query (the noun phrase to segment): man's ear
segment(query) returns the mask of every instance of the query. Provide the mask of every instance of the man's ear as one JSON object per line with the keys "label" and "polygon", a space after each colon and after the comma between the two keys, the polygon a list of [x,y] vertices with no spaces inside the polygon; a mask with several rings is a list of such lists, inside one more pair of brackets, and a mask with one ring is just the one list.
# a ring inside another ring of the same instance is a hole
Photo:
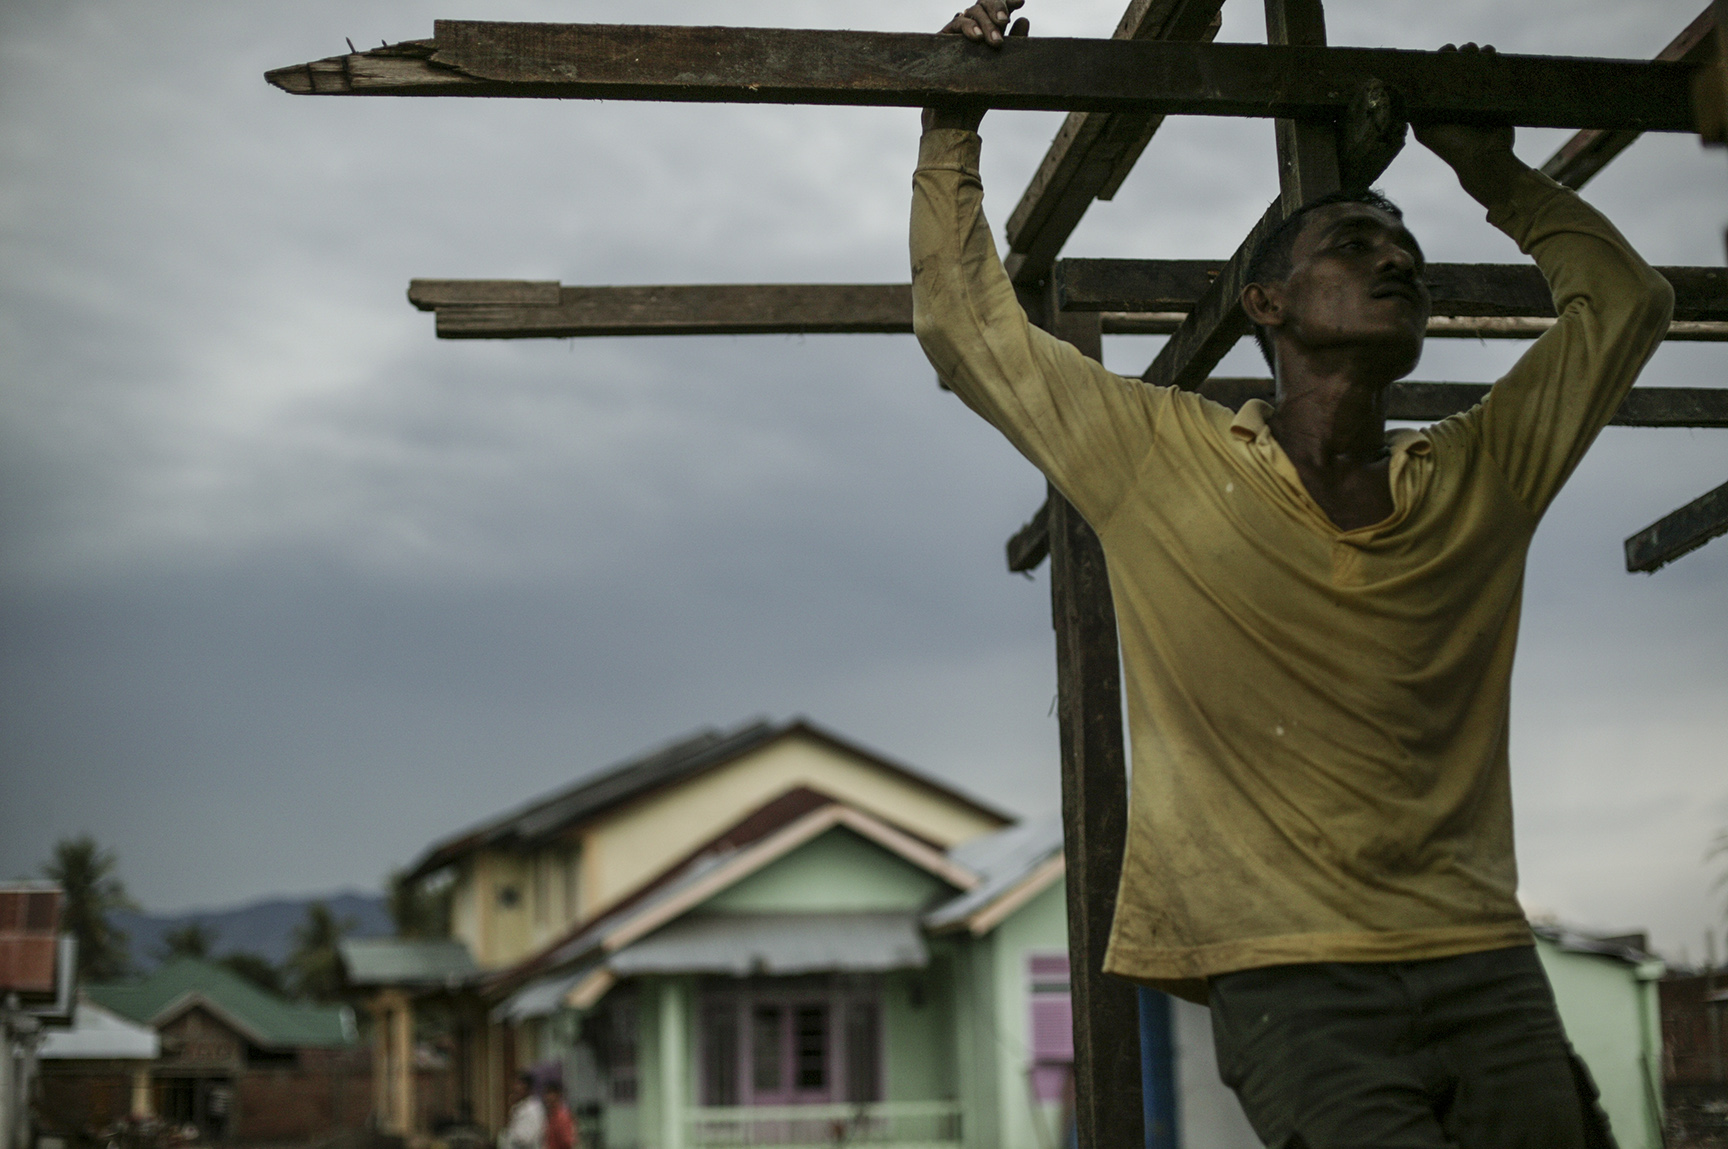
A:
{"label": "man's ear", "polygon": [[1255,324],[1265,327],[1276,327],[1282,324],[1282,294],[1274,284],[1271,288],[1259,283],[1250,283],[1243,290],[1240,301],[1244,311]]}

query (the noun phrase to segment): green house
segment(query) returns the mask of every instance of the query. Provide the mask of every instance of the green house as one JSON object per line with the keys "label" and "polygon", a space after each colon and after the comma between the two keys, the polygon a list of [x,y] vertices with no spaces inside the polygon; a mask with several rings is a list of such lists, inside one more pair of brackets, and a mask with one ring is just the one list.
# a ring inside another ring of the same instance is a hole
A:
{"label": "green house", "polygon": [[750,837],[697,856],[651,891],[553,952],[493,1013],[518,1035],[519,1062],[556,1069],[599,1142],[611,1148],[700,1149],[704,1146],[830,1144],[837,1139],[896,1145],[1057,1149],[1064,1141],[1071,1056],[1061,844],[1054,826],[1007,831],[941,852],[864,810],[828,801],[797,813],[757,818]]}

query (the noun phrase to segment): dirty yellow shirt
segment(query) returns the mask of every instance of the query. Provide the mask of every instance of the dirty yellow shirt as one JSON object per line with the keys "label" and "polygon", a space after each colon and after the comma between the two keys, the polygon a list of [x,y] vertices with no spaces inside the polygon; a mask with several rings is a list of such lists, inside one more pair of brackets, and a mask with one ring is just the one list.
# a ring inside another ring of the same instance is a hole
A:
{"label": "dirty yellow shirt", "polygon": [[982,210],[977,134],[939,129],[925,134],[914,182],[911,239],[916,333],[943,380],[1047,475],[1102,537],[1118,622],[1134,762],[1128,842],[1106,970],[1198,997],[1208,975],[1287,962],[1421,960],[1531,942],[1517,898],[1508,761],[1509,693],[1527,547],[1541,514],[1621,400],[1667,328],[1673,292],[1606,221],[1571,192],[1533,172],[1487,217],[1541,265],[1561,317],[1476,408],[1425,429],[1389,432],[1392,516],[1373,526],[1343,532],[1317,507],[1265,423],[1272,407],[1255,399],[1238,414],[1199,396],[1123,378],[1028,323],[997,257]]}

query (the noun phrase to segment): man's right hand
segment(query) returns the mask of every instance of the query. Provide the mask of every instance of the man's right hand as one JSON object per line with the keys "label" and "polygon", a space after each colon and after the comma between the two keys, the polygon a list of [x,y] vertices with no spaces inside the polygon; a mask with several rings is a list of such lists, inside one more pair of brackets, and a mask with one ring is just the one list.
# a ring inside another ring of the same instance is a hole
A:
{"label": "man's right hand", "polygon": [[[1026,36],[1029,32],[1029,21],[1022,17],[1009,26],[1012,13],[1024,4],[1026,0],[978,0],[970,8],[958,13],[941,29],[941,33],[964,35],[971,39],[1000,49],[1006,36]],[[923,129],[927,131],[937,128],[957,128],[961,130],[976,131],[987,109],[969,101],[956,100],[928,107],[923,110]]]}

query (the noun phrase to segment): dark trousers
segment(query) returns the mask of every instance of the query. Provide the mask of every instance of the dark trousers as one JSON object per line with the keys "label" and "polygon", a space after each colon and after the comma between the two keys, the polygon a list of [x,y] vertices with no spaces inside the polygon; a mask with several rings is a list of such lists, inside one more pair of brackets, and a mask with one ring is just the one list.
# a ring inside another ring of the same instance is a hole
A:
{"label": "dark trousers", "polygon": [[1588,1073],[1569,1048],[1547,979],[1531,946],[1430,960],[1386,963],[1316,963],[1243,971],[1210,978],[1211,1010],[1220,1074],[1238,1096],[1250,1122],[1266,1145],[1282,1149],[1614,1149]]}

